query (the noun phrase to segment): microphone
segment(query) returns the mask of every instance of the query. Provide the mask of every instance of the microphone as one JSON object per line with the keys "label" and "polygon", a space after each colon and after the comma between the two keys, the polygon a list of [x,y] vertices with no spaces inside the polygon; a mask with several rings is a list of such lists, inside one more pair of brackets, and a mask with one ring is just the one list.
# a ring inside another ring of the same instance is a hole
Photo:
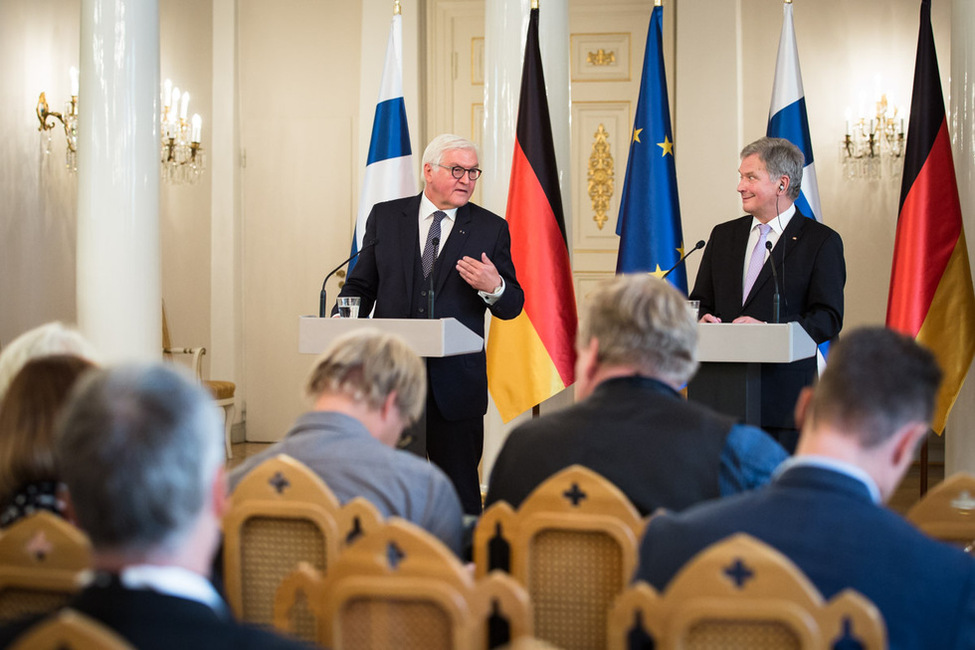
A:
{"label": "microphone", "polygon": [[428,292],[428,316],[431,320],[435,318],[434,311],[434,304],[435,300],[434,295],[434,281],[435,271],[438,259],[438,249],[440,241],[440,237],[433,237],[431,240],[431,244],[433,248],[433,260],[429,276],[430,285]]}
{"label": "microphone", "polygon": [[691,250],[687,252],[669,269],[661,276],[661,279],[664,279],[690,256],[694,252],[705,247],[706,243],[705,240],[699,240]]}
{"label": "microphone", "polygon": [[320,306],[319,317],[324,318],[328,316],[326,289],[326,283],[333,275],[349,262],[354,259],[365,250],[374,246],[378,243],[378,239],[374,239],[365,245],[355,253],[349,257],[327,274],[323,282],[320,297]]}
{"label": "microphone", "polygon": [[766,241],[766,248],[769,252],[769,260],[772,271],[775,289],[775,292],[773,296],[773,323],[780,323],[780,286],[778,281],[777,272],[775,268],[774,258],[772,256],[772,252],[773,246],[771,241]]}

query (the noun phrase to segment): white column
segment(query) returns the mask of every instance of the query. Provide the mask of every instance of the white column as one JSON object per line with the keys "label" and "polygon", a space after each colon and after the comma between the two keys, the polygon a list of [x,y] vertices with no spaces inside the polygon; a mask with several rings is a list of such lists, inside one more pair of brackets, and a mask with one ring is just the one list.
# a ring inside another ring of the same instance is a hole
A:
{"label": "white column", "polygon": [[78,189],[77,301],[79,327],[108,360],[159,359],[161,352],[161,276],[159,230],[159,16],[157,0],[81,0]]}
{"label": "white column", "polygon": [[[207,126],[211,134],[211,150],[208,154],[208,163],[211,176],[211,253],[210,378],[234,381],[237,385],[235,396],[238,406],[242,404],[245,393],[241,368],[243,352],[241,330],[242,323],[240,197],[238,118],[236,0],[213,0],[212,27],[212,118]],[[238,408],[236,413],[239,420],[242,410]]]}
{"label": "white column", "polygon": [[[484,206],[501,216],[505,214],[516,131],[525,43],[530,13],[530,0],[488,0],[485,4],[485,127],[479,164],[484,171],[480,186]],[[570,94],[568,0],[539,0],[539,40],[567,232],[572,233],[571,188],[569,184],[571,98]],[[523,414],[505,426],[491,401],[485,420],[485,437],[482,467],[482,483],[486,483],[495,458],[509,431],[528,417]],[[570,389],[547,401],[542,410],[547,413],[549,404],[556,406],[571,402],[572,394]]]}
{"label": "white column", "polygon": [[[975,45],[971,37],[975,32],[975,4],[968,0],[953,0],[951,15],[951,58],[949,123],[956,174],[970,262],[975,263],[975,144],[972,139],[975,128]],[[946,476],[959,471],[975,472],[975,379],[970,372],[947,422],[945,445],[945,466]]]}

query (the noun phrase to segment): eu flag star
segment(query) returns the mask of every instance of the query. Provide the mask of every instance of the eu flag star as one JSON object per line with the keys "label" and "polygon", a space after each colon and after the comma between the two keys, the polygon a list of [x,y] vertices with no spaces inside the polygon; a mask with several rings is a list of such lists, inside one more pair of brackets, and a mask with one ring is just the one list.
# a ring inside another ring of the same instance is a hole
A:
{"label": "eu flag star", "polygon": [[643,129],[641,128],[634,128],[633,137],[633,141],[636,142],[641,142],[639,136]]}
{"label": "eu flag star", "polygon": [[666,271],[661,269],[658,263],[656,266],[656,270],[649,272],[649,275],[652,275],[659,279],[661,279],[666,275]]}
{"label": "eu flag star", "polygon": [[673,155],[673,151],[674,143],[665,134],[665,140],[661,143],[657,143],[657,147],[658,146],[662,148],[662,157],[668,154]]}

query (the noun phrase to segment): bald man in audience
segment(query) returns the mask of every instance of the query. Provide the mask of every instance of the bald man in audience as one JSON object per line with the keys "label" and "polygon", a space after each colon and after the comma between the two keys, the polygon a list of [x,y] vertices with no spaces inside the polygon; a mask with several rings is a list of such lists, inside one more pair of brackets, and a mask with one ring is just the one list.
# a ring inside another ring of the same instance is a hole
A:
{"label": "bald man in audience", "polygon": [[700,501],[765,484],[776,466],[787,457],[782,447],[759,429],[741,424],[683,398],[679,391],[697,370],[697,323],[684,295],[665,282],[649,275],[618,276],[593,290],[581,319],[577,345],[576,405],[521,425],[510,434],[497,459],[490,480],[487,503],[504,500],[516,508],[540,482],[571,464],[581,464],[603,475],[621,489],[643,516],[661,507],[678,511]]}
{"label": "bald man in audience", "polygon": [[[94,572],[85,588],[66,605],[114,630],[133,646],[145,650],[245,648],[282,649],[306,647],[298,643],[233,621],[228,608],[207,578],[220,537],[220,524],[228,503],[223,463],[223,429],[211,397],[193,379],[163,365],[137,365],[105,371],[90,371],[75,388],[56,441],[57,459],[70,497],[67,507],[91,541]],[[0,630],[0,647],[5,647],[36,619]]]}
{"label": "bald man in audience", "polygon": [[872,600],[885,618],[891,649],[958,649],[975,647],[975,560],[958,549],[930,539],[883,505],[895,491],[929,429],[941,374],[933,355],[906,336],[880,327],[849,332],[832,348],[828,364],[816,387],[803,389],[795,412],[801,431],[796,456],[785,463],[769,485],[753,492],[701,505],[679,514],[652,518],[642,543],[637,577],[661,590],[690,558],[705,547],[734,533],[745,532],[771,545],[794,561],[827,599],[850,587]]}
{"label": "bald man in audience", "polygon": [[451,482],[438,467],[396,446],[405,427],[416,421],[423,409],[426,389],[426,375],[423,362],[399,337],[364,328],[336,339],[315,363],[307,384],[307,393],[313,403],[312,410],[302,415],[283,439],[232,472],[230,479],[232,488],[256,465],[278,454],[286,454],[305,464],[319,475],[343,504],[359,495],[373,503],[385,517],[396,516],[404,518],[428,530],[455,552],[460,554],[463,525],[460,501]]}

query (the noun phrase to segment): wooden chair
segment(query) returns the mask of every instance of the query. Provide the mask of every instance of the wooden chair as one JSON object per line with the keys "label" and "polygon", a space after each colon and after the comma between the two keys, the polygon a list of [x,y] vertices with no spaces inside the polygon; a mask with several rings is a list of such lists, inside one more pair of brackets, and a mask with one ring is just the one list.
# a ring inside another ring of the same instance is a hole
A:
{"label": "wooden chair", "polygon": [[272,624],[275,591],[282,579],[304,561],[320,571],[327,572],[342,550],[359,536],[380,526],[382,519],[375,507],[363,498],[357,498],[343,506],[320,478],[306,466],[286,455],[279,455],[261,463],[245,476],[232,493],[230,509],[224,520],[224,576],[227,599],[237,618],[248,622],[266,625]]}
{"label": "wooden chair", "polygon": [[55,616],[34,626],[15,640],[10,646],[11,650],[135,650],[133,646],[111,629],[92,619],[71,609],[65,609]]}
{"label": "wooden chair", "polygon": [[344,551],[325,576],[305,563],[282,583],[275,600],[275,625],[279,630],[290,631],[291,612],[295,606],[310,607],[317,619],[317,643],[336,650],[381,649],[388,648],[428,650],[463,648],[478,650],[496,646],[511,639],[530,636],[532,628],[531,608],[526,592],[510,577],[498,571],[476,582],[452,552],[431,534],[407,521],[394,517]]}
{"label": "wooden chair", "polygon": [[12,621],[29,615],[52,612],[65,603],[79,590],[81,573],[91,568],[91,546],[85,534],[62,518],[45,511],[40,511],[16,522],[0,535],[0,622]]}
{"label": "wooden chair", "polygon": [[846,589],[826,604],[816,588],[790,560],[776,550],[745,534],[737,534],[707,548],[692,559],[673,579],[662,596],[645,583],[637,583],[616,600],[610,614],[607,647],[616,650],[644,647],[690,650],[764,650],[854,648],[873,650],[887,647],[885,626],[879,611],[863,595]]}
{"label": "wooden chair", "polygon": [[932,489],[907,512],[906,518],[931,537],[963,547],[967,552],[971,553],[975,544],[975,476],[965,473],[956,473]]}
{"label": "wooden chair", "polygon": [[549,478],[531,493],[516,512],[507,503],[498,502],[485,511],[475,529],[473,553],[477,576],[482,577],[496,569],[506,570],[527,589],[534,608],[535,636],[563,648],[601,648],[605,645],[607,612],[613,601],[629,583],[638,561],[638,543],[646,524],[623,493],[600,475],[585,467],[574,465]]}
{"label": "wooden chair", "polygon": [[206,347],[182,347],[172,346],[165,309],[163,304],[162,317],[162,337],[164,357],[172,360],[176,357],[189,356],[188,365],[197,379],[211,394],[217,406],[223,409],[225,450],[227,459],[231,459],[233,455],[231,441],[231,434],[235,410],[235,383],[230,381],[203,379],[202,359],[206,352]]}

